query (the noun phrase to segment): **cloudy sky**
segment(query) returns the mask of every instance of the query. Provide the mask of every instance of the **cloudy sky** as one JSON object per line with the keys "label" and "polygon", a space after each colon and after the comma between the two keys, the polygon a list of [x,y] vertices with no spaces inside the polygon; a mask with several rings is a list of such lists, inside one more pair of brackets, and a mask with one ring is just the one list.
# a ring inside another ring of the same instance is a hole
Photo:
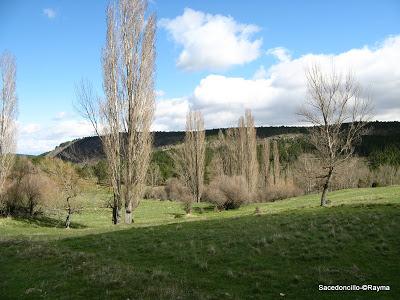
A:
{"label": "cloudy sky", "polygon": [[[153,130],[180,130],[184,128],[185,115],[189,108],[199,109],[205,114],[206,128],[233,126],[246,108],[252,109],[258,125],[287,125],[300,124],[294,112],[305,98],[304,70],[315,61],[324,66],[334,63],[340,72],[352,71],[374,103],[376,120],[400,120],[400,2],[395,0],[359,1],[352,0],[340,1],[238,1],[193,0],[171,1],[151,0],[148,8],[158,16],[157,43],[157,106]],[[102,87],[100,56],[105,38],[105,11],[108,1],[42,1],[0,0],[0,51],[9,50],[17,57],[17,88],[19,100],[19,119],[18,153],[36,154],[53,149],[57,145],[67,140],[93,134],[91,127],[74,111],[73,102],[75,98],[74,86],[82,77],[91,80],[100,94]]]}

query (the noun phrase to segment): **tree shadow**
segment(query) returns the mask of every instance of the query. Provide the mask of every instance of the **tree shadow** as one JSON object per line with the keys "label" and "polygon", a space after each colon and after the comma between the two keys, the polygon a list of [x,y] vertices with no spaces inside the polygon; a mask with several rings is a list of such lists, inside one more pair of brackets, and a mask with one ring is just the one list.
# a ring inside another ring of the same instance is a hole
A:
{"label": "tree shadow", "polygon": [[175,219],[182,218],[187,214],[183,213],[168,213],[166,214],[174,216]]}
{"label": "tree shadow", "polygon": [[215,210],[215,206],[211,205],[203,207],[193,207],[193,212],[196,213],[200,214],[208,212],[213,212]]}
{"label": "tree shadow", "polygon": [[[20,222],[30,225],[38,226],[38,227],[59,228],[65,228],[65,224],[63,220],[52,218],[45,216],[37,216],[33,217],[29,216],[18,216],[14,217],[14,219]],[[72,222],[69,228],[78,229],[86,228],[87,226],[84,225],[79,223],[73,222]]]}

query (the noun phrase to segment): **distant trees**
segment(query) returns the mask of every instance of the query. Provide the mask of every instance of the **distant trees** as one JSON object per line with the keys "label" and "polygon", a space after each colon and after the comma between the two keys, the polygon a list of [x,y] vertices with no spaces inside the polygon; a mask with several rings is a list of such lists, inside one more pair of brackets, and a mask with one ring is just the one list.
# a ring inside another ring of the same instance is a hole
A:
{"label": "distant trees", "polygon": [[261,176],[262,180],[261,185],[264,189],[266,189],[270,183],[270,142],[267,138],[262,141],[261,148]]}
{"label": "distant trees", "polygon": [[[192,196],[192,202],[200,202],[201,196],[203,191],[205,160],[205,147],[206,149],[205,138],[204,121],[200,111],[189,111],[186,120],[186,130],[184,143],[181,148],[177,150],[174,157],[175,164],[177,167],[179,175],[182,181],[189,190]],[[192,207],[188,205],[187,208],[187,212],[190,213]]]}
{"label": "distant trees", "polygon": [[279,151],[278,144],[277,140],[274,140],[273,143],[273,152],[274,170],[274,184],[276,185],[280,183],[281,168],[280,163],[280,156]]}
{"label": "distant trees", "polygon": [[250,193],[253,193],[257,190],[259,170],[257,156],[257,143],[256,130],[253,116],[250,109],[245,111],[245,116],[240,118],[238,124],[238,132],[239,162],[240,170],[239,175],[243,175],[246,180],[248,189]]}
{"label": "distant trees", "polygon": [[308,97],[306,104],[298,112],[301,117],[313,125],[310,129],[310,142],[315,147],[317,156],[320,158],[324,171],[323,177],[324,181],[321,198],[321,206],[325,206],[327,202],[326,196],[332,176],[336,168],[347,161],[352,156],[354,149],[354,144],[359,140],[367,121],[369,120],[371,109],[369,102],[361,96],[361,90],[359,84],[350,73],[345,76],[336,72],[333,68],[330,73],[324,73],[319,65],[315,65],[307,70],[306,77],[307,77]]}
{"label": "distant trees", "polygon": [[[156,25],[155,15],[145,18],[147,6],[147,0],[119,0],[117,7],[109,6],[107,10],[107,28],[106,45],[103,51],[103,83],[105,100],[102,100],[94,95],[90,84],[83,82],[78,89],[78,96],[82,113],[92,124],[102,141],[109,166],[109,174],[114,195],[113,208],[113,223],[117,224],[120,219],[120,209],[122,205],[122,195],[124,195],[125,209],[125,221],[128,225],[133,221],[132,212],[137,206],[142,195],[151,154],[152,136],[150,132],[150,127],[154,112],[154,98],[155,29]],[[124,181],[124,193],[122,193],[122,181]]]}
{"label": "distant trees", "polygon": [[16,123],[15,125],[17,110],[16,79],[16,65],[14,56],[11,54],[6,52],[0,55],[0,196],[4,193],[5,183],[14,162],[14,155],[16,140],[15,141],[16,129]]}
{"label": "distant trees", "polygon": [[247,188],[250,192],[255,192],[258,184],[258,176],[259,169],[257,157],[257,146],[256,131],[254,123],[254,119],[250,110],[246,110],[245,115],[239,118],[237,128],[231,128],[227,129],[224,135],[221,131],[218,136],[218,153],[214,163],[219,166],[221,175],[234,176],[243,176],[246,182]]}

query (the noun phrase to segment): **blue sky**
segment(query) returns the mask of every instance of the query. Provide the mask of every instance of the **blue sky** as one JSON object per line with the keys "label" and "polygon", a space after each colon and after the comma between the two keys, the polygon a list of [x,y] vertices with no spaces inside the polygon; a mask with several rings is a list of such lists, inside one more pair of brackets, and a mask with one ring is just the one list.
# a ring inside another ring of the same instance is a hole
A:
{"label": "blue sky", "polygon": [[[193,1],[170,1],[152,0],[148,10],[156,12],[159,23],[157,34],[157,55],[156,84],[159,95],[154,129],[163,130],[182,129],[184,116],[189,106],[200,109],[206,113],[206,127],[231,126],[245,108],[252,108],[258,125],[296,124],[293,112],[298,100],[293,100],[294,94],[301,95],[300,84],[302,76],[300,66],[311,57],[323,62],[335,60],[340,67],[360,70],[360,82],[373,87],[372,94],[376,96],[376,118],[383,120],[400,119],[399,101],[394,100],[399,91],[396,84],[400,83],[399,67],[395,62],[400,52],[400,1]],[[17,89],[19,100],[19,128],[18,152],[36,154],[50,149],[67,139],[90,134],[87,124],[75,113],[72,103],[75,98],[74,85],[83,77],[92,81],[101,93],[101,73],[100,56],[105,37],[105,11],[108,1],[30,1],[0,0],[0,52],[7,50],[13,53],[17,60]],[[179,59],[184,51],[188,59]],[[275,105],[284,102],[292,103],[286,106]],[[368,74],[366,66],[374,66]]]}

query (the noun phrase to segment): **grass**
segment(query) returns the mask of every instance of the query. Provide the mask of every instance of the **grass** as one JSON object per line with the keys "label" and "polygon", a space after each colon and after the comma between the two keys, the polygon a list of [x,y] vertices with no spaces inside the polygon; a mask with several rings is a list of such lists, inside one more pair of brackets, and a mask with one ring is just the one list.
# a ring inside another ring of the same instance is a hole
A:
{"label": "grass", "polygon": [[[400,186],[384,188],[344,190],[330,193],[331,207],[319,208],[318,195],[303,196],[272,203],[252,204],[233,211],[215,212],[206,204],[197,205],[192,216],[185,216],[179,203],[171,202],[143,201],[136,211],[135,224],[131,226],[124,225],[112,226],[110,209],[95,208],[107,195],[101,191],[94,191],[85,195],[84,199],[86,208],[83,213],[72,217],[75,228],[68,230],[59,228],[60,221],[55,215],[40,220],[0,219],[0,299],[85,299],[269,299],[395,299],[399,297],[400,267]],[[318,292],[318,284],[360,284],[389,285],[392,291],[370,292]],[[256,205],[261,209],[261,215],[254,215]]]}

